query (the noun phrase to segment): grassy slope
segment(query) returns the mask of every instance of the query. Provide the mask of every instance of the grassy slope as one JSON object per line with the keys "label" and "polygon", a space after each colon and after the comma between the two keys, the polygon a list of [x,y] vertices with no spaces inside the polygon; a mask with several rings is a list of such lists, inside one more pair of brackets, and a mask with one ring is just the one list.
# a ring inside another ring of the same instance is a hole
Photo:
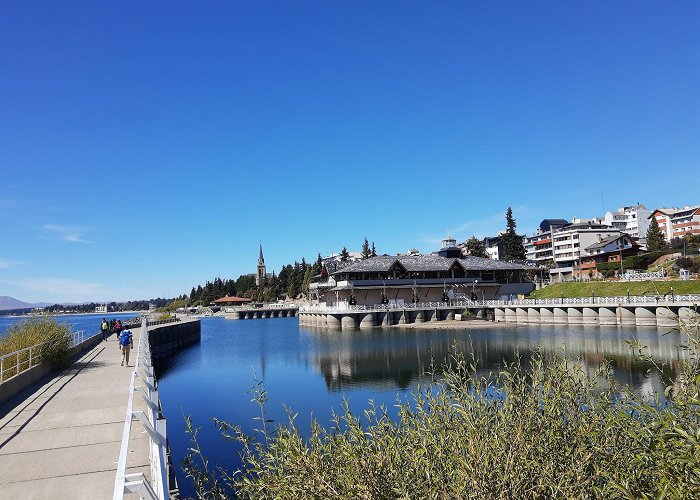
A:
{"label": "grassy slope", "polygon": [[582,282],[560,283],[547,286],[543,289],[534,291],[528,298],[558,298],[562,296],[566,298],[571,297],[590,297],[594,292],[596,296],[626,296],[628,288],[630,295],[662,295],[670,291],[672,286],[675,294],[700,294],[700,281],[655,281],[633,282]]}

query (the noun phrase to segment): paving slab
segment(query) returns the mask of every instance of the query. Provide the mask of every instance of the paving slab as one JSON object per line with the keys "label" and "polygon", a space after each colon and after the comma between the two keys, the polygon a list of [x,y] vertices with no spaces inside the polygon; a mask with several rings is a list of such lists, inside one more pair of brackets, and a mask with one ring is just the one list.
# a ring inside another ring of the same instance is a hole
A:
{"label": "paving slab", "polygon": [[[83,499],[112,498],[128,400],[128,393],[133,367],[121,366],[121,356],[114,340],[98,344],[75,361],[69,368],[37,384],[33,392],[0,405],[0,499]],[[134,421],[130,438],[127,465],[129,472],[142,471],[150,477],[149,454],[149,442],[139,423]],[[144,409],[145,405],[137,395],[134,399],[134,409]],[[139,341],[140,329],[132,329],[135,344]],[[131,365],[135,362],[135,349],[132,353]]]}

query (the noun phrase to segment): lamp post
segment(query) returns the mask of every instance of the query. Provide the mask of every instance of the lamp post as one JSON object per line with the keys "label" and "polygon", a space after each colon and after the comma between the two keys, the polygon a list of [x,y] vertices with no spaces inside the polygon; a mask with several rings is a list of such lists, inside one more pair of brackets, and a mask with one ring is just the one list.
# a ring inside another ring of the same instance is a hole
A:
{"label": "lamp post", "polygon": [[623,242],[622,239],[619,246],[620,256],[620,273],[621,279],[625,279],[623,278],[624,274],[623,257],[622,250]]}
{"label": "lamp post", "polygon": [[627,288],[627,302],[630,303],[630,290],[631,289]]}
{"label": "lamp post", "polygon": [[675,302],[675,297],[673,288],[671,285],[670,291],[671,289],[672,301],[673,302]]}
{"label": "lamp post", "polygon": [[478,282],[478,280],[474,279],[472,285],[472,291],[471,298],[472,302],[476,302],[476,299],[475,286]]}

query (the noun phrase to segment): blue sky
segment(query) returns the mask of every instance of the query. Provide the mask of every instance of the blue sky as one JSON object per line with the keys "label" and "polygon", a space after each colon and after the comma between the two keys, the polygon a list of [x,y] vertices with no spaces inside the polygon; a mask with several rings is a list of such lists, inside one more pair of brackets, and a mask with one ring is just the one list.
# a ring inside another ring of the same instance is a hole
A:
{"label": "blue sky", "polygon": [[278,271],[283,264],[347,248],[357,251],[366,235],[383,254],[411,249],[434,250],[447,232],[459,239],[494,234],[504,227],[505,208],[512,205],[519,230],[530,234],[544,217],[592,217],[636,201],[651,207],[700,204],[700,39],[698,2],[464,2],[212,1],[36,2],[4,2],[0,18],[0,292],[26,301],[99,301],[174,296],[217,276],[234,278],[255,269],[259,241],[263,242],[268,269]]}

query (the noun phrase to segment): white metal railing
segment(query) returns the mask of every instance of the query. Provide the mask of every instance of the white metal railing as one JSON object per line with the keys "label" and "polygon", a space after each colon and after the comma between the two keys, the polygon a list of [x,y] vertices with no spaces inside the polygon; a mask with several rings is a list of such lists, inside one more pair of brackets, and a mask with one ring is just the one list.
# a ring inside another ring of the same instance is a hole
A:
{"label": "white metal railing", "polygon": [[[43,346],[51,341],[47,341],[31,346],[0,356],[0,383],[3,383],[17,376],[21,373],[41,363],[43,358],[42,351]],[[85,330],[80,330],[76,332],[72,332],[71,340],[69,346],[71,348],[100,333],[86,336]]]}
{"label": "white metal railing", "polygon": [[298,309],[298,305],[293,303],[287,304],[282,304],[272,303],[270,304],[264,304],[263,306],[257,307],[249,305],[239,306],[227,306],[223,308],[224,312],[254,311],[259,311],[275,309]]}
{"label": "white metal railing", "polygon": [[309,305],[300,306],[299,312],[346,312],[379,311],[413,309],[440,308],[448,308],[471,307],[484,303],[480,301],[473,302],[468,300],[452,300],[448,302],[430,302],[412,303],[412,302],[400,304],[393,303],[372,305],[357,305],[343,304],[329,305],[325,304]]}
{"label": "white metal railing", "polygon": [[552,305],[601,304],[622,304],[626,303],[637,304],[649,304],[654,305],[659,303],[666,304],[672,303],[687,304],[695,304],[700,303],[700,295],[679,295],[667,293],[651,296],[626,296],[604,297],[592,296],[588,297],[535,299],[493,300],[489,300],[482,302],[486,306],[498,306],[521,305],[527,306],[548,305]]}
{"label": "white metal railing", "polygon": [[17,376],[28,369],[41,363],[42,359],[42,348],[47,342],[25,348],[0,356],[0,383],[3,383]]}
{"label": "white metal railing", "polygon": [[74,347],[87,340],[97,335],[101,335],[101,331],[97,331],[97,332],[90,335],[86,335],[85,330],[81,330],[72,333],[72,338],[70,347]]}
{"label": "white metal railing", "polygon": [[319,313],[334,313],[372,311],[385,311],[435,308],[482,307],[492,307],[522,305],[527,306],[550,305],[603,304],[622,304],[626,303],[655,305],[676,303],[681,304],[700,304],[700,295],[678,295],[668,293],[654,296],[630,296],[600,297],[596,296],[571,298],[525,299],[501,300],[459,300],[447,302],[436,302],[375,305],[360,305],[338,304],[333,305],[321,304],[302,305],[299,309],[300,312]]}
{"label": "white metal railing", "polygon": [[[148,339],[148,325],[152,323],[142,318],[140,338],[137,345],[135,365],[131,377],[128,400],[121,446],[117,467],[113,500],[122,500],[125,493],[136,493],[142,498],[154,500],[170,499],[168,483],[166,421],[162,415]],[[126,474],[128,450],[132,424],[133,420],[138,420],[145,430],[149,438],[149,460],[151,468],[151,481],[142,473]],[[140,393],[147,407],[145,411],[134,411],[134,394]]]}
{"label": "white metal railing", "polygon": [[147,320],[147,326],[155,326],[164,324],[168,324],[178,322],[181,320],[178,318],[166,318],[168,319],[156,320]]}

